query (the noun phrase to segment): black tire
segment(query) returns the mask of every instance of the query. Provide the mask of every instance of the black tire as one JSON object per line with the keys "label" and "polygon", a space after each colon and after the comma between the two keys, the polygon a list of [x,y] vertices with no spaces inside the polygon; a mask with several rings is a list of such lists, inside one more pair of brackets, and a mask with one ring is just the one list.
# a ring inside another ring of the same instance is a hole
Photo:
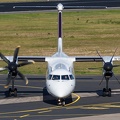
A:
{"label": "black tire", "polygon": [[111,89],[109,87],[108,96],[109,97],[111,97]]}
{"label": "black tire", "polygon": [[10,87],[9,90],[8,96],[11,97],[12,95],[12,89]]}
{"label": "black tire", "polygon": [[17,97],[17,88],[15,88],[14,91],[14,97]]}
{"label": "black tire", "polygon": [[103,97],[106,97],[106,88],[103,88]]}

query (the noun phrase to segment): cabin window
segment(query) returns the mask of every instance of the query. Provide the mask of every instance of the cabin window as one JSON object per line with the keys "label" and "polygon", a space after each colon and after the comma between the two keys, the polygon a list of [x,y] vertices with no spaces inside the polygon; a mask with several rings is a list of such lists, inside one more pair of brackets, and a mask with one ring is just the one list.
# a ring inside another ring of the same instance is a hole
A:
{"label": "cabin window", "polygon": [[73,75],[69,75],[70,79],[73,80],[74,78],[74,76]]}
{"label": "cabin window", "polygon": [[60,75],[53,75],[52,80],[60,80]]}
{"label": "cabin window", "polygon": [[61,78],[63,80],[69,80],[69,76],[67,75],[62,75]]}

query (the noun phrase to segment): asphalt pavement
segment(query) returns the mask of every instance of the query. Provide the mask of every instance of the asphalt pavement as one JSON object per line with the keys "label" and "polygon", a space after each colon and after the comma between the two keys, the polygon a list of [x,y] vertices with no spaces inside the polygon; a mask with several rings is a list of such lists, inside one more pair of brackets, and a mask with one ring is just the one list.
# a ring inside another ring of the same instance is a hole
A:
{"label": "asphalt pavement", "polygon": [[0,3],[0,12],[9,12],[24,11],[32,11],[47,10],[54,10],[52,9],[56,10],[56,7],[48,8],[50,7],[46,8],[41,7],[37,8],[39,7],[29,7],[25,8],[27,7],[17,8],[12,8],[15,6],[57,6],[58,3],[62,3],[65,6],[105,6],[109,8],[109,7],[112,8],[119,8],[120,6],[120,0],[69,0],[69,1],[67,0],[59,1],[55,0],[57,1],[53,1],[37,2],[28,2],[12,3]]}
{"label": "asphalt pavement", "polygon": [[[120,86],[117,81],[113,78],[109,81],[109,86],[112,90],[112,96],[110,97],[103,97],[102,94],[102,90],[105,86],[105,82],[104,80],[100,87],[99,83],[102,77],[103,76],[77,76],[77,81],[75,90],[66,100],[66,104],[63,108],[63,106],[58,106],[57,103],[56,98],[53,97],[47,93],[45,86],[45,78],[44,76],[36,75],[27,75],[27,76],[29,80],[29,85],[26,86],[24,82],[20,78],[16,79],[15,84],[15,86],[18,90],[18,96],[16,97],[12,96],[12,97],[7,96],[8,90],[3,87],[6,82],[6,75],[0,75],[0,119],[5,120],[22,120],[35,120],[40,119],[44,120],[63,119],[67,120],[68,119],[74,119],[78,120],[88,116],[93,118],[96,116],[105,114],[109,116],[111,114],[115,114],[119,113],[120,109]],[[119,80],[120,76],[116,76],[118,77]],[[115,120],[115,116],[114,119]]]}

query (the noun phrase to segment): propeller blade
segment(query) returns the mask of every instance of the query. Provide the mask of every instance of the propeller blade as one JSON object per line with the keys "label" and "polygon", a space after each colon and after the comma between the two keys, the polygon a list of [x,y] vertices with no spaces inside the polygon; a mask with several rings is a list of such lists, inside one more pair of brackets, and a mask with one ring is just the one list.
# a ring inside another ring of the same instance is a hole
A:
{"label": "propeller blade", "polygon": [[120,82],[117,77],[113,74],[113,75],[120,85]]}
{"label": "propeller blade", "polygon": [[7,82],[5,86],[4,87],[4,88],[8,88],[10,83],[12,79],[12,73],[8,74]]}
{"label": "propeller blade", "polygon": [[28,61],[21,63],[18,64],[17,67],[21,67],[29,64],[33,64],[36,63],[32,60],[28,60]]}
{"label": "propeller blade", "polygon": [[96,49],[97,54],[100,56],[101,59],[102,57],[104,64],[105,62],[103,58]]}
{"label": "propeller blade", "polygon": [[111,63],[114,56],[117,50],[117,48],[116,48],[110,61],[110,63]]}
{"label": "propeller blade", "polygon": [[14,52],[13,63],[16,63],[19,50],[20,46],[18,46],[15,50]]}
{"label": "propeller blade", "polygon": [[26,85],[28,84],[28,79],[19,71],[17,71],[19,76],[25,81]]}
{"label": "propeller blade", "polygon": [[102,82],[103,82],[104,78],[104,75],[102,79],[99,84],[100,86]]}
{"label": "propeller blade", "polygon": [[4,61],[8,64],[11,62],[1,53],[0,52],[0,56],[3,60]]}

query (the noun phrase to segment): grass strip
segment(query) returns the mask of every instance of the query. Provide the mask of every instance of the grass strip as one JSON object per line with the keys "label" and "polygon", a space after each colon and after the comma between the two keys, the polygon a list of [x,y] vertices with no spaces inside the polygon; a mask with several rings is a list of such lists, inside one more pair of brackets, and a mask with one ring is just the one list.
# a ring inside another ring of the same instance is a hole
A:
{"label": "grass strip", "polygon": [[[115,55],[120,55],[120,48],[119,50],[120,42],[120,10],[119,9],[115,10],[85,10],[83,11],[81,10],[70,12],[63,11],[63,44],[64,52],[69,55],[72,56],[97,56],[96,50],[100,51],[101,55],[113,55],[114,51],[118,46],[118,49]],[[14,49],[19,45],[21,46],[19,55],[31,56],[32,55],[46,56],[50,56],[54,54],[56,52],[57,48],[57,12],[39,12],[35,13],[21,13],[11,14],[0,14],[0,52],[1,52],[6,55],[13,55]],[[80,74],[84,75],[89,74],[100,74],[103,72],[100,70],[89,70],[86,68],[93,67],[97,67],[102,66],[102,63],[75,63],[75,70],[76,74]],[[40,63],[36,63],[38,64],[23,67],[19,69],[26,74],[45,74],[47,64]],[[120,68],[115,68],[115,72],[119,75]],[[0,63],[2,65],[0,65],[2,68],[3,64],[4,63]]]}

